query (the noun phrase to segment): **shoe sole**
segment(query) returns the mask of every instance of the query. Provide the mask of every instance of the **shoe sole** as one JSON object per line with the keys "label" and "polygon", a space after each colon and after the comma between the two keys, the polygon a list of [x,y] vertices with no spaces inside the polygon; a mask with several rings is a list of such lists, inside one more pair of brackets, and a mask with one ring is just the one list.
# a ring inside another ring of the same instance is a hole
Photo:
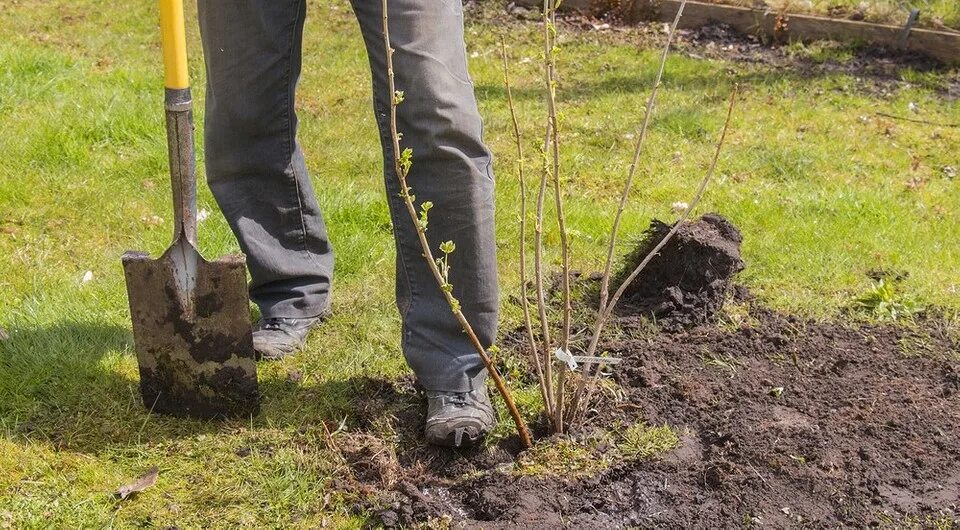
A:
{"label": "shoe sole", "polygon": [[465,431],[462,435],[458,446],[457,441],[457,432],[454,430],[444,437],[440,438],[425,436],[426,440],[429,444],[442,447],[463,449],[475,447],[481,444],[488,434],[487,430],[474,437],[469,436]]}
{"label": "shoe sole", "polygon": [[478,446],[484,438],[484,436],[474,438],[464,435],[461,439],[460,445],[456,445],[456,438],[455,433],[452,433],[443,439],[427,439],[428,443],[435,446],[448,448],[461,449],[466,449]]}

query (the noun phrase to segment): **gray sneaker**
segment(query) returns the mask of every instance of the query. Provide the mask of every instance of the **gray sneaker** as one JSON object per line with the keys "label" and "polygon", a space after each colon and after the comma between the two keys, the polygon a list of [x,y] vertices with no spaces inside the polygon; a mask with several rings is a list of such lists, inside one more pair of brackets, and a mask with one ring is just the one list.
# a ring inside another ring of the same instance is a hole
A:
{"label": "gray sneaker", "polygon": [[482,385],[468,392],[451,392],[427,391],[428,408],[425,431],[425,436],[428,443],[451,447],[468,447],[478,444],[495,425],[494,411],[485,386]]}
{"label": "gray sneaker", "polygon": [[264,318],[257,322],[253,330],[253,345],[258,358],[265,360],[278,360],[298,351],[302,348],[311,329],[321,321],[321,316],[311,318]]}

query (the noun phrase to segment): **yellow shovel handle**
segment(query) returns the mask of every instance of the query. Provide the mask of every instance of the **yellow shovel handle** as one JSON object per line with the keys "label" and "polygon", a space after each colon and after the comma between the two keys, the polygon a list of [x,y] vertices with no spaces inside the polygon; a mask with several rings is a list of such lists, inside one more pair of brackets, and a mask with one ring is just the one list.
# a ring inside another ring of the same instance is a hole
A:
{"label": "yellow shovel handle", "polygon": [[177,90],[189,88],[189,80],[187,64],[186,43],[183,0],[159,0],[162,48],[164,61],[165,81],[165,88]]}

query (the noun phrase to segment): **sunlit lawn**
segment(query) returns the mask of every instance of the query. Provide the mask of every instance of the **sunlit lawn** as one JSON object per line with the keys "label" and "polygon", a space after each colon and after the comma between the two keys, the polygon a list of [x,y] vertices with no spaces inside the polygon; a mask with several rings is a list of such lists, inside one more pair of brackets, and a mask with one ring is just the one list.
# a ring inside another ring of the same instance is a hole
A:
{"label": "sunlit lawn", "polygon": [[[20,0],[0,10],[0,324],[10,336],[0,343],[0,527],[236,527],[315,526],[325,522],[360,526],[329,486],[338,471],[317,432],[321,421],[351,423],[350,399],[365,376],[395,378],[407,372],[398,351],[399,325],[392,298],[393,249],[361,37],[346,2],[311,3],[300,97],[301,138],[338,255],[335,313],[300,356],[262,368],[265,411],[251,421],[205,423],[149,416],[141,405],[119,257],[127,248],[161,252],[171,234],[155,3]],[[863,88],[871,84],[845,74],[803,77],[790,72],[676,55],[671,58],[633,200],[625,220],[624,250],[654,216],[668,220],[672,202],[688,200],[710,157],[730,90],[739,81],[744,91],[716,179],[698,212],[721,211],[743,230],[747,268],[740,279],[768,306],[816,317],[836,317],[870,285],[873,270],[905,276],[897,291],[922,305],[951,313],[960,309],[960,183],[960,130],[877,117],[876,111],[948,123],[960,123],[960,106],[934,90],[950,74],[903,73],[913,83],[885,98]],[[564,32],[562,59],[563,162],[575,268],[594,271],[601,265],[604,241],[655,65],[657,51],[639,46],[640,36]],[[517,194],[509,120],[499,68],[498,33],[506,32],[531,169],[542,124],[537,26],[506,24],[468,14],[468,50],[488,140],[498,159],[498,224],[505,328],[516,324],[518,311],[508,297],[516,292]],[[201,249],[210,257],[237,251],[236,243],[205,188],[200,207],[213,213],[201,226]],[[131,501],[117,502],[111,492],[154,464],[161,468],[159,483]],[[190,32],[196,98],[203,101],[203,72],[194,20]],[[548,244],[555,248],[557,233],[548,227]],[[288,378],[290,370],[302,371],[302,381]]]}

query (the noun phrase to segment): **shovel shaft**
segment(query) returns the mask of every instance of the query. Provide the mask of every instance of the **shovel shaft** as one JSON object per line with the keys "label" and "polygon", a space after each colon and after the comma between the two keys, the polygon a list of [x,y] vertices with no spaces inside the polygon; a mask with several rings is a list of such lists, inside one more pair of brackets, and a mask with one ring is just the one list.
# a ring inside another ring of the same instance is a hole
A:
{"label": "shovel shaft", "polygon": [[195,158],[194,153],[194,135],[192,111],[192,101],[188,75],[183,0],[159,0],[161,37],[164,63],[165,97],[168,149],[174,206],[174,242],[182,236],[196,247],[196,228],[197,222]]}
{"label": "shovel shaft", "polygon": [[196,196],[197,192],[194,147],[194,131],[192,111],[192,102],[190,89],[168,89],[166,91],[166,116],[167,134],[174,212],[174,241],[181,237],[197,246],[197,207]]}
{"label": "shovel shaft", "polygon": [[169,89],[184,89],[189,87],[183,0],[159,0],[160,18],[160,25],[165,77],[165,86]]}

